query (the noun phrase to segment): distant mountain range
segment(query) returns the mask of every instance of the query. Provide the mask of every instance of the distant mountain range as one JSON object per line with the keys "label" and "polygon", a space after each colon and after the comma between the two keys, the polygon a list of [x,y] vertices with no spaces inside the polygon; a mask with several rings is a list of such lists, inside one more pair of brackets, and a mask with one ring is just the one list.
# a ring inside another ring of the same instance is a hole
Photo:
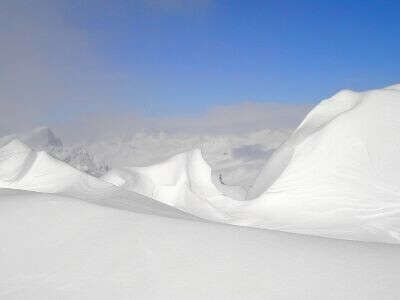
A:
{"label": "distant mountain range", "polygon": [[239,185],[248,189],[273,151],[289,137],[291,130],[274,130],[266,129],[254,132],[235,134],[192,134],[157,132],[138,132],[123,136],[117,134],[113,137],[93,142],[85,142],[74,144],[66,145],[59,139],[49,127],[38,127],[31,131],[18,134],[13,134],[0,138],[0,146],[4,145],[14,139],[18,139],[36,151],[44,151],[56,158],[67,163],[76,168],[97,177],[104,175],[110,168],[115,168],[151,165],[183,152],[190,151],[197,148],[201,150],[205,159],[211,166],[214,178],[221,178],[226,185]]}

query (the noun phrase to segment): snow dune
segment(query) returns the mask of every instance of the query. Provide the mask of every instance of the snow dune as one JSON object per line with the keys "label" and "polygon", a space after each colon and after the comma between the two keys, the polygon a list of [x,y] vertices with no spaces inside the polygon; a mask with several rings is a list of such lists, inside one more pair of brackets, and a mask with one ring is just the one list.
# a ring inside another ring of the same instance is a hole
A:
{"label": "snow dune", "polygon": [[[125,189],[133,191],[203,218],[218,221],[228,221],[228,217],[224,211],[225,207],[235,205],[239,205],[241,201],[236,201],[228,197],[221,192],[214,183],[212,178],[210,166],[205,162],[199,149],[195,149],[175,156],[161,163],[147,167],[137,167],[117,169],[112,170],[102,177],[103,180],[114,184]],[[226,186],[225,191],[229,190],[229,194],[234,197],[244,197],[244,191],[239,187],[230,187]],[[219,184],[220,189],[224,189],[223,185]]]}
{"label": "snow dune", "polygon": [[50,156],[45,151],[35,152],[24,144],[17,140],[13,140],[0,149],[0,189],[14,189],[56,194],[67,196],[106,206],[142,213],[147,213],[189,219],[199,219],[194,216],[186,214],[181,211],[139,194],[118,188],[113,185],[74,168]]}
{"label": "snow dune", "polygon": [[347,236],[362,240],[376,240],[390,242],[399,242],[400,224],[400,183],[397,175],[400,171],[400,120],[398,116],[400,112],[400,89],[388,88],[359,93],[343,91],[329,99],[323,101],[312,111],[284,145],[272,156],[250,192],[249,196],[261,195],[252,201],[247,210],[249,221],[253,226],[258,226],[304,233],[310,233],[342,238]]}
{"label": "snow dune", "polygon": [[331,98],[323,101],[312,110],[293,134],[271,157],[248,193],[248,201],[239,201],[232,199],[233,191],[226,187],[224,192],[212,179],[210,168],[197,150],[176,156],[160,164],[142,168],[126,168],[122,170],[113,170],[102,178],[130,190],[138,192],[185,211],[212,220],[234,224],[346,239],[395,243],[400,243],[400,185],[397,175],[400,171],[400,118],[400,91],[397,85],[389,88],[358,93],[346,90],[340,92]]}

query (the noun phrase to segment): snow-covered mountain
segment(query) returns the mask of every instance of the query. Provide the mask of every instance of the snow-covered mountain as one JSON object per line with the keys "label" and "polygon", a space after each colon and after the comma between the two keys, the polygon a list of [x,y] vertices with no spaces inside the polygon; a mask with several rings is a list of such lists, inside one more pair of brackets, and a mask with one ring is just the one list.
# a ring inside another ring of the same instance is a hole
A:
{"label": "snow-covered mountain", "polygon": [[48,127],[38,127],[32,131],[24,134],[20,137],[19,137],[21,141],[28,145],[32,148],[37,151],[45,151],[49,153],[55,153],[62,150],[63,146],[61,139],[56,136]]}
{"label": "snow-covered mountain", "polygon": [[15,139],[19,140],[31,148],[36,151],[45,151],[50,155],[69,164],[75,168],[93,175],[98,176],[102,175],[108,170],[108,166],[103,161],[97,160],[94,155],[81,145],[74,145],[66,147],[63,144],[60,138],[56,136],[50,128],[46,127],[38,127],[29,132],[18,134],[13,134],[0,138],[0,146],[4,145]]}
{"label": "snow-covered mountain", "polygon": [[14,134],[6,136],[0,138],[0,146],[4,145],[14,139],[18,139],[33,149],[37,151],[45,151],[49,153],[57,152],[62,151],[63,145],[61,140],[47,127],[37,127],[31,131],[20,134]]}

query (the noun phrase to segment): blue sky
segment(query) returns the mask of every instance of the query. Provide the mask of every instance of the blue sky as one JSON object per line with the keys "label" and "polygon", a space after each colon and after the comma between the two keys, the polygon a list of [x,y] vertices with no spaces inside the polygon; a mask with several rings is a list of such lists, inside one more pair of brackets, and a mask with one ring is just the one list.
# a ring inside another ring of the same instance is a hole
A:
{"label": "blue sky", "polygon": [[400,81],[400,71],[396,66],[400,51],[400,21],[398,16],[400,5],[397,1],[193,1],[182,8],[179,1],[167,1],[162,5],[147,3],[117,1],[103,7],[80,9],[71,10],[71,22],[87,32],[96,49],[108,67],[127,76],[127,80],[124,84],[124,94],[142,98],[150,103],[154,103],[154,109],[165,109],[192,110],[216,104],[223,104],[244,100],[269,101],[317,101],[342,88],[365,89],[392,84]]}
{"label": "blue sky", "polygon": [[[61,118],[69,112],[92,111],[101,107],[106,110],[127,111],[131,110],[150,115],[171,115],[204,112],[215,106],[236,104],[244,101],[267,102],[314,103],[344,88],[360,90],[384,86],[400,82],[400,70],[397,66],[400,50],[400,23],[399,19],[400,1],[278,1],[176,0],[96,1],[92,0],[50,1],[4,1],[1,5],[0,37],[4,44],[11,44],[0,59],[10,68],[0,78],[17,84],[4,86],[11,92],[2,99],[11,94],[30,103],[48,98],[54,108],[45,108],[57,118]],[[25,66],[18,69],[13,61]],[[28,68],[32,74],[26,75]]]}

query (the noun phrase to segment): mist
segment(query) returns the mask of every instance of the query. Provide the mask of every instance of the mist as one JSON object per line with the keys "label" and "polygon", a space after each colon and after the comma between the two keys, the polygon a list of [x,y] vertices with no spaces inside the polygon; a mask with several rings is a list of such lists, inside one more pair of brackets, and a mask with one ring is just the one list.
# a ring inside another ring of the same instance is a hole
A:
{"label": "mist", "polygon": [[[148,99],[140,94],[127,95],[123,93],[127,85],[143,85],[151,87],[152,83],[138,75],[134,78],[108,65],[104,56],[100,55],[90,36],[80,27],[71,23],[68,17],[71,7],[57,1],[6,1],[0,3],[0,65],[0,135],[25,131],[37,126],[49,126],[67,140],[79,141],[129,133],[136,131],[160,131],[194,133],[235,133],[266,128],[295,128],[312,105],[308,104],[295,104],[264,101],[260,102],[243,99],[232,99],[236,104],[212,105],[205,111],[198,113],[165,113],[154,117]],[[143,7],[159,13],[180,14],[206,10],[212,4],[208,1],[194,1],[189,4],[185,1],[143,1]],[[74,9],[88,9],[93,3],[87,7],[78,2],[73,5]],[[131,103],[128,108],[120,105],[125,102]],[[192,95],[187,94],[188,102]]]}

